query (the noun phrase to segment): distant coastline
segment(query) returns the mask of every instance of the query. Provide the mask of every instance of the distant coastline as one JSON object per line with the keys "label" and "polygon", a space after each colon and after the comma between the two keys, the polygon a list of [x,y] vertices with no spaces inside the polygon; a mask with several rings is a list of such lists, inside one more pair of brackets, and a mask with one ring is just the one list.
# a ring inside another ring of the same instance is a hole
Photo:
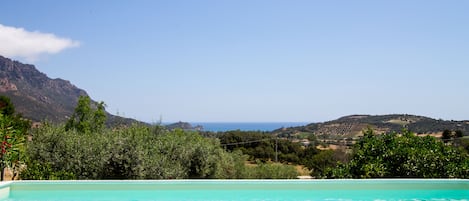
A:
{"label": "distant coastline", "polygon": [[308,122],[190,122],[191,125],[197,126],[199,125],[203,127],[203,131],[220,132],[233,130],[252,131],[272,131],[280,128],[285,127],[303,126],[309,124]]}
{"label": "distant coastline", "polygon": [[162,124],[167,126],[171,129],[178,128],[182,128],[188,130],[206,131],[213,132],[221,132],[234,130],[249,131],[263,131],[268,132],[273,131],[277,129],[284,128],[300,126],[304,126],[310,123],[308,122],[182,122],[166,122]]}

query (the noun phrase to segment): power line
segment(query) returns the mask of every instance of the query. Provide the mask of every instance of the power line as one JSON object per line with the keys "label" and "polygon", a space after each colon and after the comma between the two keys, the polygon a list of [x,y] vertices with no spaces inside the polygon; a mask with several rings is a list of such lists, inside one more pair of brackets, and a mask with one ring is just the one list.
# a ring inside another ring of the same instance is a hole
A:
{"label": "power line", "polygon": [[265,139],[261,140],[249,141],[239,142],[233,143],[221,144],[222,146],[226,146],[237,145],[248,144],[257,142],[261,142],[266,141],[273,140],[275,139]]}
{"label": "power line", "polygon": [[225,146],[237,145],[248,144],[257,142],[261,142],[266,141],[275,140],[275,162],[278,162],[278,137],[275,138],[267,139],[260,140],[248,141],[233,143],[220,144],[222,145],[220,146],[224,146],[227,147]]}

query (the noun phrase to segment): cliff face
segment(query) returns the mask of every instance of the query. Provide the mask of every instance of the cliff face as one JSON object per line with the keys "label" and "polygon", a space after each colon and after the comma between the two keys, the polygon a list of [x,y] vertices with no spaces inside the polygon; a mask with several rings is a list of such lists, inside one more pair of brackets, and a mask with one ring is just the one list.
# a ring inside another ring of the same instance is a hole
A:
{"label": "cliff face", "polygon": [[[56,123],[65,122],[73,112],[79,97],[87,95],[86,91],[75,86],[66,80],[60,79],[51,79],[45,74],[37,70],[34,65],[25,64],[0,56],[0,95],[5,95],[9,97],[15,106],[17,112],[21,113],[25,117],[34,121],[42,121],[47,120]],[[126,122],[130,122],[130,119],[124,119],[116,116],[108,115],[113,121]]]}
{"label": "cliff face", "polygon": [[54,122],[63,122],[71,115],[76,104],[79,96],[88,94],[84,90],[80,89],[73,85],[68,81],[60,79],[51,79],[46,75],[36,69],[34,65],[25,64],[0,56],[0,94],[10,97],[15,106],[17,111],[27,118],[36,121],[48,120]]}

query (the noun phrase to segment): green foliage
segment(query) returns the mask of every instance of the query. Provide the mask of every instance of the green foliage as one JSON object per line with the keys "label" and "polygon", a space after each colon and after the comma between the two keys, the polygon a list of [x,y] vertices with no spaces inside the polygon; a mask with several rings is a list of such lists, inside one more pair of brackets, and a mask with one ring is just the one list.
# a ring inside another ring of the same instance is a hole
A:
{"label": "green foliage", "polygon": [[217,163],[216,164],[216,168],[213,179],[214,178],[223,179],[240,179],[247,178],[247,168],[245,164],[245,160],[246,161],[248,157],[247,155],[243,155],[241,151],[228,152],[221,150],[219,151],[220,156]]}
{"label": "green foliage", "polygon": [[443,131],[442,135],[442,139],[447,140],[452,138],[452,132],[451,131],[446,129],[446,130]]}
{"label": "green foliage", "polygon": [[444,130],[442,134],[442,139],[445,141],[447,141],[453,138],[455,139],[463,137],[463,132],[461,130],[457,130],[454,132],[453,132],[450,130]]}
{"label": "green foliage", "polygon": [[393,133],[380,135],[374,135],[373,130],[367,130],[362,140],[356,144],[352,158],[350,162],[346,164],[339,164],[337,168],[329,168],[324,175],[326,178],[384,178],[398,177],[411,178],[469,178],[469,158],[467,154],[452,146],[447,146],[442,142],[431,136],[419,137],[408,131],[404,131],[400,134]]}
{"label": "green foliage", "polygon": [[456,130],[454,136],[455,138],[459,138],[463,137],[463,132],[460,130]]}
{"label": "green foliage", "polygon": [[24,119],[19,115],[14,113],[15,109],[9,98],[5,96],[0,96],[0,151],[0,165],[1,175],[0,180],[3,180],[3,172],[5,167],[10,167],[13,171],[13,178],[17,175],[19,168],[21,165],[21,158],[23,150],[23,143],[24,143],[26,134],[29,129],[31,124],[30,121]]}
{"label": "green foliage", "polygon": [[10,98],[9,98],[5,96],[0,96],[0,114],[7,116],[13,116],[13,115],[15,112],[15,108],[13,104],[11,102]]}
{"label": "green foliage", "polygon": [[459,140],[459,145],[462,149],[466,151],[466,153],[469,153],[469,138],[467,137],[463,138]]}
{"label": "green foliage", "polygon": [[15,128],[15,124],[13,118],[0,114],[0,142],[1,140],[0,149],[0,167],[2,171],[2,175],[1,180],[3,180],[3,169],[6,167],[11,167],[15,175],[17,171],[20,164],[20,157],[23,150],[23,144],[25,140],[25,136],[23,132],[19,129]]}
{"label": "green foliage", "polygon": [[75,175],[72,173],[67,172],[63,171],[54,171],[49,163],[42,164],[35,162],[27,162],[27,169],[26,169],[21,172],[21,175],[23,179],[36,180],[71,180],[76,179]]}
{"label": "green foliage", "polygon": [[105,106],[104,102],[97,103],[94,109],[91,103],[91,99],[87,96],[80,96],[76,107],[73,114],[67,122],[65,126],[66,131],[67,130],[75,129],[82,133],[96,132],[101,130],[104,128],[106,119]]}
{"label": "green foliage", "polygon": [[330,167],[334,167],[337,163],[337,161],[334,156],[334,151],[332,150],[323,150],[325,151],[321,151],[317,154],[313,155],[311,159],[306,161],[305,163],[306,167],[307,167],[312,170],[312,176],[317,176],[323,173],[326,169]]}
{"label": "green foliage", "polygon": [[[28,156],[27,168],[20,176],[25,179],[71,178],[82,179],[173,179],[196,178],[245,178],[247,170],[244,164],[246,157],[240,151],[228,152],[223,149],[217,139],[205,138],[195,132],[179,130],[166,130],[159,126],[149,127],[136,125],[115,130],[104,129],[97,133],[90,132],[82,133],[75,129],[67,130],[62,126],[54,126],[45,124],[33,132],[33,140],[27,143],[26,155]],[[42,168],[36,164],[48,164]]]}
{"label": "green foliage", "polygon": [[229,131],[219,134],[220,143],[229,151],[238,150],[242,151],[245,154],[251,156],[251,159],[260,159],[264,161],[274,160],[277,156],[278,161],[282,162],[301,163],[306,153],[301,144],[292,142],[290,140],[280,139],[273,135],[262,132],[250,131]]}
{"label": "green foliage", "polygon": [[246,170],[244,177],[242,178],[251,179],[296,179],[298,175],[298,171],[296,170],[294,166],[282,164],[274,163],[262,163],[258,161],[257,165],[250,167],[246,167],[245,172]]}
{"label": "green foliage", "polygon": [[15,114],[15,108],[9,97],[4,96],[0,96],[0,114],[1,114],[5,117],[10,119],[11,121],[10,123],[17,131],[24,134],[29,130],[31,126],[31,122],[30,121],[25,119],[19,114]]}

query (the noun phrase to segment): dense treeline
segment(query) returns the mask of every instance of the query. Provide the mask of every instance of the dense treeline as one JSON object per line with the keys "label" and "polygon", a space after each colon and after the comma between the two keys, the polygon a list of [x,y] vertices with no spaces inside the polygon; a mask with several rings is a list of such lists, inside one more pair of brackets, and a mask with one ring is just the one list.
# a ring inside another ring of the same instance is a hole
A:
{"label": "dense treeline", "polygon": [[315,147],[318,143],[315,138],[310,138],[309,144],[305,146],[305,145],[284,138],[280,138],[270,133],[255,131],[241,131],[237,130],[218,133],[218,137],[223,147],[230,151],[236,150],[248,155],[250,160],[254,160],[259,159],[263,161],[276,161],[283,163],[288,163],[300,165],[303,165],[312,171],[312,175],[315,176],[322,174],[326,169],[326,168],[335,166],[339,161],[346,162],[347,154],[342,150],[320,150]]}
{"label": "dense treeline", "polygon": [[[62,126],[55,126],[45,125],[34,132],[32,141],[27,145],[28,168],[21,176],[28,179],[41,179],[33,177],[38,175],[33,168],[34,163],[50,165],[50,172],[64,172],[77,179],[163,179],[196,177],[201,178],[215,177],[223,169],[215,163],[217,158],[225,157],[216,144],[193,133],[185,133],[181,131],[167,133],[157,128],[152,129],[141,126],[135,126],[128,128],[116,130],[102,130],[98,133],[92,132],[83,133],[76,130],[67,130]],[[225,158],[221,160],[234,160],[231,158]]]}
{"label": "dense treeline", "polygon": [[279,139],[275,136],[264,132],[248,131],[238,131],[229,131],[219,134],[219,138],[221,143],[226,149],[231,151],[235,150],[239,150],[248,155],[253,159],[260,159],[266,161],[270,160],[275,161],[275,159],[280,162],[285,162],[300,163],[301,159],[308,156],[304,155],[308,153],[315,154],[317,151],[313,146],[311,150],[305,150],[300,143],[295,143],[289,140],[283,139]]}
{"label": "dense treeline", "polygon": [[22,172],[21,177],[25,179],[172,179],[195,178],[296,178],[297,172],[292,166],[263,164],[252,167],[245,166],[246,157],[240,152],[228,152],[223,149],[217,139],[205,138],[195,132],[176,130],[170,131],[158,126],[152,127],[137,125],[116,130],[104,129],[99,132],[93,132],[83,133],[76,130],[66,130],[64,126],[44,125],[33,132],[33,140],[28,142],[26,152],[27,159],[26,164],[28,168]]}

